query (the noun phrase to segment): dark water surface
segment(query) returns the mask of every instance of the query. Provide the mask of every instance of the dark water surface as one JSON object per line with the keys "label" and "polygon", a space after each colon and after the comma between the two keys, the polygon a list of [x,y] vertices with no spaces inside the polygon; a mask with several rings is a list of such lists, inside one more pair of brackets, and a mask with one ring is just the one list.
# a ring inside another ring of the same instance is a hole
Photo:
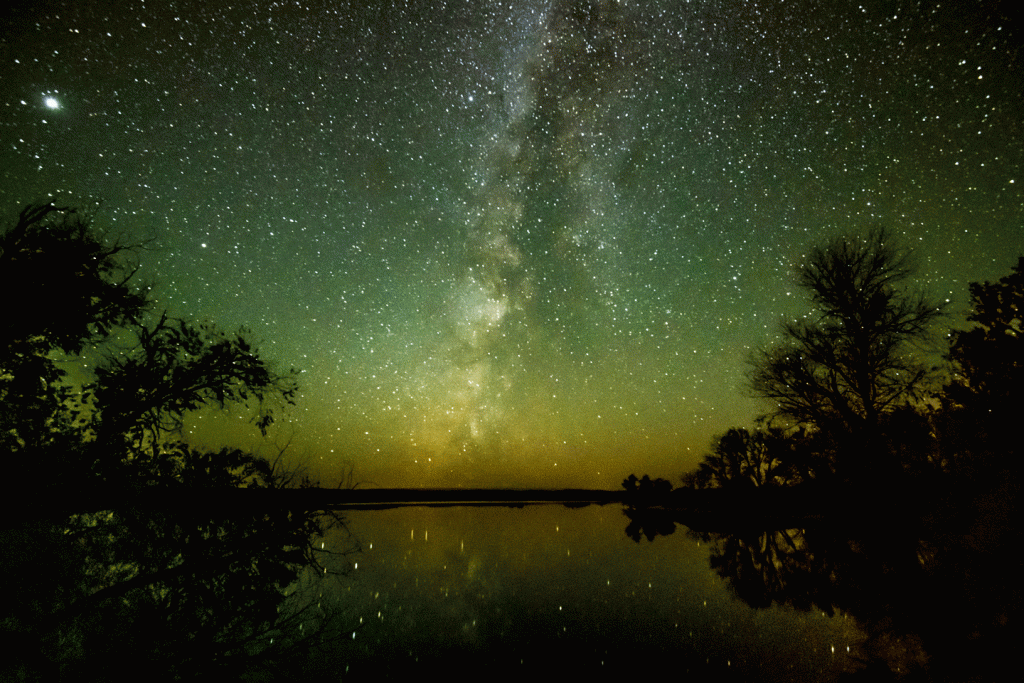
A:
{"label": "dark water surface", "polygon": [[[863,639],[850,618],[782,607],[754,610],[737,598],[709,565],[709,547],[680,529],[671,535],[637,543],[623,533],[628,521],[618,504],[571,509],[557,504],[521,508],[423,507],[347,512],[348,526],[363,550],[348,557],[353,569],[348,577],[325,583],[320,604],[336,613],[333,622],[341,632],[328,652],[319,655],[318,668],[351,680],[424,673],[519,675],[587,675],[599,677],[669,670],[673,674],[705,674],[737,680],[830,680],[857,668],[858,643]],[[340,533],[326,542],[340,546],[349,540]]]}

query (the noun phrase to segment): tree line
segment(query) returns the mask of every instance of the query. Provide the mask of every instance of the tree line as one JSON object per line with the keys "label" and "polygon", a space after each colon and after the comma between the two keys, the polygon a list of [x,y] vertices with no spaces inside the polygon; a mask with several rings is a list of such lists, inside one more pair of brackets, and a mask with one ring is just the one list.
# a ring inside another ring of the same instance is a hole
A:
{"label": "tree line", "polygon": [[1018,447],[1012,433],[1015,412],[1019,410],[1024,344],[1024,257],[998,282],[970,284],[969,329],[949,331],[944,352],[939,349],[938,325],[947,313],[945,304],[930,300],[913,286],[914,255],[885,230],[876,229],[861,237],[840,237],[813,251],[797,273],[796,282],[809,296],[812,307],[805,317],[781,324],[781,344],[757,352],[750,360],[750,387],[754,395],[768,400],[771,409],[750,428],[734,428],[717,438],[698,468],[683,475],[683,485],[690,489],[788,487],[806,484],[898,492],[942,482],[982,486],[1009,477],[1016,480]]}

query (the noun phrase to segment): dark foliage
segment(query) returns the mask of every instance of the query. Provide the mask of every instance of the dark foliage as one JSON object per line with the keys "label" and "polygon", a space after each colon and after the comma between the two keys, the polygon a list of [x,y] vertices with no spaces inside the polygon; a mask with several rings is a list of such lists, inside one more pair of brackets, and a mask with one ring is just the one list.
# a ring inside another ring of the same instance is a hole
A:
{"label": "dark foliage", "polygon": [[662,478],[652,480],[645,474],[640,480],[632,474],[621,484],[626,491],[627,500],[652,504],[656,502],[663,502],[670,493],[673,487],[669,481]]}
{"label": "dark foliage", "polygon": [[[25,679],[61,677],[88,680],[120,677],[144,660],[148,678],[236,677],[281,660],[287,647],[308,641],[317,621],[294,592],[302,577],[344,572],[345,566],[320,550],[317,540],[342,518],[327,513],[249,501],[293,483],[293,476],[265,458],[230,448],[209,452],[194,448],[181,439],[186,415],[207,406],[250,410],[254,425],[265,434],[279,409],[295,399],[295,372],[279,373],[265,362],[242,332],[231,334],[162,315],[147,323],[147,294],[131,284],[137,269],[126,261],[138,248],[109,243],[93,229],[89,215],[48,205],[26,208],[15,226],[0,236],[0,282],[10,303],[0,326],[0,444],[14,482],[28,495],[8,497],[1,534],[6,551],[0,569],[5,585],[18,588],[5,599],[4,637],[20,644],[15,656],[7,659],[5,675]],[[105,357],[88,374],[79,353],[105,348]],[[71,381],[68,366],[87,379]]]}
{"label": "dark foliage", "polygon": [[818,469],[811,464],[812,454],[808,447],[809,441],[801,430],[788,432],[776,427],[760,427],[752,433],[743,428],[731,429],[715,441],[712,452],[706,456],[696,470],[683,476],[683,484],[689,488],[744,487],[784,486],[797,484],[810,477],[811,470]]}
{"label": "dark foliage", "polygon": [[[755,368],[755,388],[778,403],[775,417],[804,428],[786,432],[761,426],[753,434],[734,428],[721,437],[697,470],[683,477],[694,506],[677,508],[676,521],[722,533],[700,533],[701,540],[713,542],[711,565],[744,601],[757,608],[776,603],[851,615],[867,636],[861,650],[880,666],[868,671],[928,680],[979,680],[991,678],[1006,669],[1019,606],[1019,464],[1017,432],[1024,351],[1024,258],[998,283],[971,284],[970,329],[952,333],[948,357],[954,375],[941,391],[924,397],[931,371],[911,358],[938,312],[919,297],[900,297],[894,288],[910,275],[904,256],[887,249],[883,232],[858,247],[842,240],[815,254],[801,276],[820,312],[817,320],[784,326],[791,345],[761,356]],[[764,516],[798,520],[800,528],[768,530],[745,519]],[[716,499],[721,498],[715,513],[725,524],[699,517],[700,508]]]}
{"label": "dark foliage", "polygon": [[772,415],[759,419],[757,430],[732,429],[718,439],[697,469],[683,476],[684,485],[689,489],[782,486],[816,483],[828,488],[854,486],[883,498],[932,497],[951,487],[976,486],[979,493],[999,481],[1017,482],[1019,462],[1012,429],[1018,410],[1024,352],[1024,258],[998,283],[971,284],[970,329],[951,333],[948,356],[954,377],[938,392],[936,368],[925,365],[932,325],[941,315],[941,307],[908,292],[912,271],[909,252],[893,247],[890,236],[878,229],[862,240],[842,238],[814,251],[799,272],[798,283],[809,292],[816,308],[814,317],[782,326],[787,344],[762,353],[753,360],[752,382],[756,393],[774,402]]}
{"label": "dark foliage", "polygon": [[125,258],[139,249],[139,245],[129,245],[108,241],[93,228],[91,215],[76,209],[45,204],[29,206],[20,215],[15,225],[0,237],[0,287],[5,294],[5,311],[0,323],[0,339],[6,353],[61,350],[67,353],[80,353],[87,344],[103,340],[118,327],[138,322],[148,306],[145,291],[132,286],[131,282],[137,271]]}
{"label": "dark foliage", "polygon": [[11,475],[18,481],[34,474],[25,464],[43,449],[55,454],[74,450],[76,421],[81,417],[81,398],[62,382],[67,372],[54,360],[57,353],[78,354],[89,345],[101,342],[121,326],[137,324],[149,306],[144,292],[131,285],[137,270],[127,259],[140,247],[108,242],[93,230],[89,214],[48,204],[29,206],[21,213],[15,225],[0,236],[0,289],[4,294],[4,311],[0,321],[0,450],[13,455]]}
{"label": "dark foliage", "polygon": [[973,324],[969,330],[956,332],[951,343],[950,356],[956,367],[957,380],[947,391],[962,398],[961,403],[967,402],[969,397],[987,396],[993,404],[1019,391],[1024,370],[1024,257],[1020,257],[1010,274],[993,283],[974,283],[970,285],[971,309],[967,320]]}
{"label": "dark foliage", "polygon": [[755,394],[773,401],[773,416],[827,434],[837,447],[832,457],[845,476],[862,466],[874,470],[892,466],[880,441],[883,417],[921,399],[930,387],[934,370],[921,360],[934,322],[942,315],[942,306],[907,288],[913,271],[910,252],[894,246],[894,238],[882,229],[871,231],[864,239],[840,238],[814,251],[797,273],[797,282],[809,295],[814,308],[812,316],[783,324],[784,344],[753,357],[751,380]]}
{"label": "dark foliage", "polygon": [[668,535],[674,532],[675,524],[671,514],[666,514],[664,506],[671,505],[673,488],[670,482],[662,478],[652,479],[646,474],[639,480],[633,473],[621,483],[625,491],[624,500],[625,506],[624,513],[630,520],[625,533],[638,543],[643,535],[651,542],[657,535]]}
{"label": "dark foliage", "polygon": [[676,521],[673,515],[660,508],[653,508],[645,506],[638,507],[628,507],[624,509],[624,513],[630,521],[625,530],[626,535],[630,537],[633,541],[639,543],[642,537],[646,537],[648,541],[653,541],[655,537],[672,535],[676,529]]}
{"label": "dark foliage", "polygon": [[1015,430],[1020,414],[1020,393],[1024,380],[1024,257],[1021,257],[1008,275],[994,283],[971,283],[971,310],[967,319],[973,325],[967,330],[952,334],[949,356],[955,376],[945,389],[940,428],[945,442],[944,457],[971,481],[985,472],[996,473],[1013,470],[1015,478],[1019,473],[1019,438]]}

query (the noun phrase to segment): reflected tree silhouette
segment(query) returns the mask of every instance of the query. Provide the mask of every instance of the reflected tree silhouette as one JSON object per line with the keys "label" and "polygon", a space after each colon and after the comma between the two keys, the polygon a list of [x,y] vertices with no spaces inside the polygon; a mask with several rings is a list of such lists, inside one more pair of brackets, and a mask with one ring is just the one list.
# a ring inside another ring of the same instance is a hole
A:
{"label": "reflected tree silhouette", "polygon": [[[950,515],[959,509],[943,509],[944,500],[939,505],[885,517],[831,516],[805,527],[768,530],[738,526],[735,531],[687,531],[690,536],[710,546],[709,565],[748,606],[761,609],[776,605],[852,618],[865,635],[859,652],[869,673],[881,680],[912,676],[912,680],[956,681],[993,679],[1005,671],[1013,652],[1011,628],[1019,602],[1017,580],[1020,563],[1007,534],[1014,534],[1018,523],[1003,516],[999,540],[977,538],[986,531],[968,518],[950,529]],[[658,521],[642,518],[642,530],[649,540],[659,535],[658,530],[669,518],[683,524],[685,512],[661,509]],[[636,527],[626,532],[639,541]]]}
{"label": "reflected tree silhouette", "polygon": [[671,512],[663,510],[643,507],[625,507],[624,512],[630,521],[625,530],[626,535],[636,542],[640,542],[642,537],[646,537],[648,541],[653,541],[656,536],[666,536],[675,532],[676,522]]}
{"label": "reflected tree silhouette", "polygon": [[787,604],[806,610],[814,606],[831,615],[833,611],[833,601],[825,567],[816,565],[817,557],[809,552],[801,528],[776,531],[730,535],[701,535],[704,541],[713,543],[715,547],[710,559],[710,566],[729,583],[736,594],[754,608],[764,608],[774,603]]}
{"label": "reflected tree silhouette", "polygon": [[853,618],[867,637],[861,647],[866,661],[882,659],[891,671],[916,672],[919,677],[937,680],[962,680],[959,673],[947,678],[952,663],[944,659],[951,642],[966,642],[967,636],[960,627],[960,615],[949,610],[950,586],[936,580],[935,567],[921,551],[923,544],[901,524],[881,527],[855,525],[811,528],[750,534],[703,534],[699,536],[712,544],[710,564],[744,602],[759,609],[773,604],[788,605],[801,610],[819,610],[827,614],[841,613]]}
{"label": "reflected tree silhouette", "polygon": [[649,542],[659,535],[668,535],[675,532],[674,513],[672,509],[673,500],[672,495],[673,488],[670,482],[661,478],[652,480],[646,474],[639,478],[632,474],[621,483],[625,490],[624,499],[624,513],[630,520],[625,532],[634,542],[639,542],[642,536],[646,536]]}

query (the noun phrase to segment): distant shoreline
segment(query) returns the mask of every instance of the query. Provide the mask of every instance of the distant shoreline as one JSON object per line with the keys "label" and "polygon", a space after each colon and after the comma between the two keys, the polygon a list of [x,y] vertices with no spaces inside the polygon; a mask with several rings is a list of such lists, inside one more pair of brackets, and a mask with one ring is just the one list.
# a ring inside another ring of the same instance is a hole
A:
{"label": "distant shoreline", "polygon": [[182,487],[158,487],[129,491],[112,489],[84,491],[64,491],[62,495],[29,497],[32,502],[12,506],[13,518],[94,513],[120,509],[148,510],[187,515],[251,513],[286,509],[338,511],[391,509],[405,507],[522,507],[536,505],[562,505],[571,508],[599,505],[620,504],[645,516],[662,516],[695,529],[773,528],[798,526],[854,518],[864,519],[893,517],[898,508],[905,508],[915,496],[901,496],[899,505],[890,497],[886,500],[849,489],[834,489],[804,486],[791,488],[695,489],[679,488],[654,495],[623,490],[617,491],[594,489],[396,488],[338,489],[321,488],[271,489],[258,488],[198,489]]}

